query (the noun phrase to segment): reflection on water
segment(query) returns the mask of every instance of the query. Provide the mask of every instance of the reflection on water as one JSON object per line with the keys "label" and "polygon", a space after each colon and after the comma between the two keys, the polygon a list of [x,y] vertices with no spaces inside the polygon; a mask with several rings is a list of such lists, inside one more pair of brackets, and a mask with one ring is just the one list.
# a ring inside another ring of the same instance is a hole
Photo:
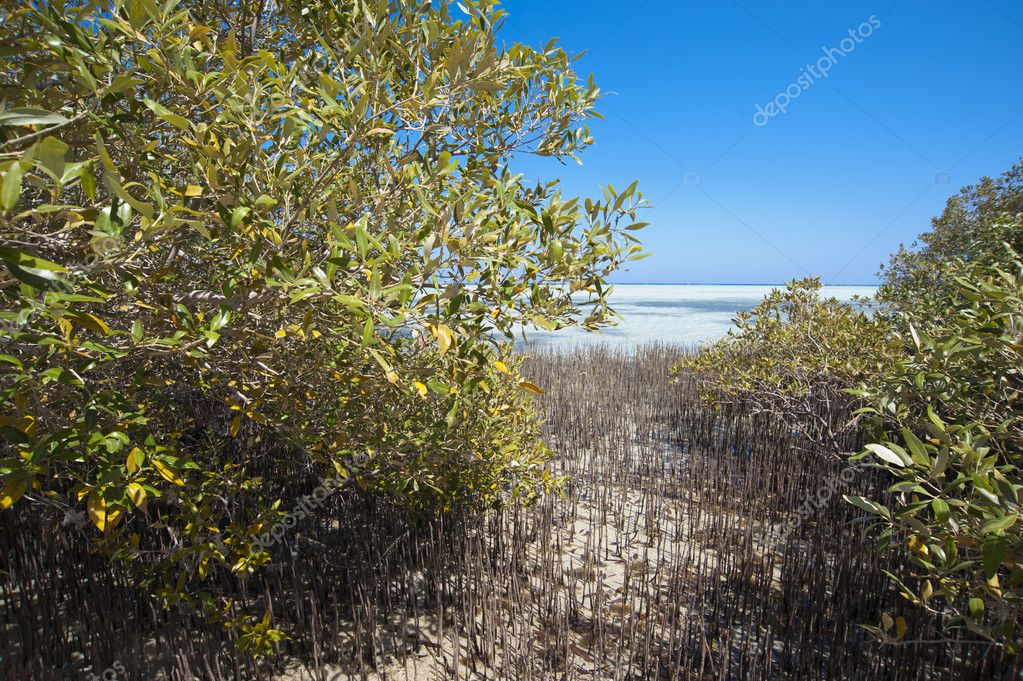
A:
{"label": "reflection on water", "polygon": [[[566,329],[553,332],[534,331],[527,333],[528,345],[519,344],[520,349],[538,346],[555,346],[561,348],[600,344],[635,346],[653,342],[662,342],[692,345],[713,341],[723,336],[731,326],[732,319],[738,311],[751,309],[776,287],[760,285],[621,285],[616,286],[611,296],[612,306],[623,318],[619,325],[596,333],[590,333],[577,329]],[[848,302],[855,296],[872,296],[876,290],[873,286],[827,286],[822,289],[823,295]]]}

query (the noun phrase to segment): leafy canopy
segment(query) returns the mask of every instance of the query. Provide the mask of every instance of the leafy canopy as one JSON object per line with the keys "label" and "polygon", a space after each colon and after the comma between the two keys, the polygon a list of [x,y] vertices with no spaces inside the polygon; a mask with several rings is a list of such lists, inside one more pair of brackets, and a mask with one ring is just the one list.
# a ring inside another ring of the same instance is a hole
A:
{"label": "leafy canopy", "polygon": [[[608,187],[599,200],[564,197],[555,182],[530,186],[511,168],[520,153],[573,159],[592,142],[586,124],[600,95],[595,83],[575,77],[570,56],[552,42],[540,48],[500,44],[496,34],[505,16],[492,0],[463,4],[403,1],[225,3],[158,0],[55,2],[4,3],[0,15],[0,253],[4,327],[1,383],[3,507],[23,508],[27,496],[55,515],[87,509],[95,533],[149,578],[164,579],[157,567],[177,566],[187,578],[161,582],[168,599],[199,592],[222,567],[243,575],[271,558],[249,550],[252,538],[279,518],[295,485],[327,475],[350,474],[364,489],[381,491],[423,506],[484,505],[536,494],[552,484],[528,392],[541,390],[519,376],[506,341],[521,326],[598,328],[612,321],[606,277],[641,252],[633,235],[640,198],[634,184],[620,193]],[[172,533],[177,550],[167,549],[162,533]]]}
{"label": "leafy canopy", "polygon": [[897,581],[901,591],[912,603],[951,617],[949,626],[965,628],[1018,652],[1023,613],[1023,524],[1018,523],[1023,482],[1021,448],[1023,444],[1023,351],[1023,261],[1016,259],[1010,271],[961,262],[944,264],[943,276],[954,285],[953,306],[942,321],[928,317],[930,331],[917,331],[912,310],[906,312],[908,331],[904,340],[909,352],[897,364],[894,371],[879,377],[863,395],[870,405],[864,409],[881,435],[861,456],[888,470],[896,481],[882,500],[850,499],[880,523],[882,543],[904,554],[908,568]]}

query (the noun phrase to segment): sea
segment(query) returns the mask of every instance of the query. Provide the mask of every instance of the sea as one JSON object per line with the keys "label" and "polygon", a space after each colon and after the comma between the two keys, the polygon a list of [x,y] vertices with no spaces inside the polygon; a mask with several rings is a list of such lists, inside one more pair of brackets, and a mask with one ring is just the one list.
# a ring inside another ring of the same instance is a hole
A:
{"label": "sea", "polygon": [[[778,285],[659,284],[617,284],[610,295],[611,306],[623,317],[616,326],[593,332],[570,328],[549,332],[539,330],[525,331],[525,341],[517,343],[520,351],[535,347],[569,350],[582,346],[605,345],[629,349],[656,342],[695,347],[721,339],[732,326],[736,313],[753,308]],[[834,297],[842,301],[851,301],[856,297],[870,297],[877,291],[875,286],[824,286],[821,292],[824,297]]]}

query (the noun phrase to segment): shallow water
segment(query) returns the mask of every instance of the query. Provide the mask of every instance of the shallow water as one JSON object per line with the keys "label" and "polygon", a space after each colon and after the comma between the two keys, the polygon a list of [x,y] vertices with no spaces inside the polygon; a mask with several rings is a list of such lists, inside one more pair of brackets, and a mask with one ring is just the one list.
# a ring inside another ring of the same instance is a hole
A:
{"label": "shallow water", "polygon": [[[724,336],[732,324],[736,312],[752,309],[777,285],[624,284],[616,286],[611,295],[612,306],[623,318],[618,326],[592,333],[577,329],[565,329],[554,332],[533,331],[526,334],[528,343],[518,345],[522,348],[542,346],[568,349],[580,346],[603,345],[632,347],[654,342],[693,345],[711,342]],[[872,286],[827,286],[822,289],[823,295],[847,301],[856,296],[872,296],[877,289]]]}

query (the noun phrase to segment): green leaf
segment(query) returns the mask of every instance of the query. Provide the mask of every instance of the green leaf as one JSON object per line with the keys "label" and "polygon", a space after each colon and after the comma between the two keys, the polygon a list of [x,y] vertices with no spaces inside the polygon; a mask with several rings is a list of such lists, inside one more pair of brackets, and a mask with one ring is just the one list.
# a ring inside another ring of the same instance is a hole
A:
{"label": "green leaf", "polygon": [[84,389],[85,385],[81,378],[72,370],[61,367],[53,367],[42,372],[42,376],[49,380]]}
{"label": "green leaf", "polygon": [[1015,524],[1018,516],[1014,513],[1013,513],[990,520],[981,527],[981,532],[987,534],[1007,529]]}
{"label": "green leaf", "polygon": [[448,386],[442,382],[436,379],[431,378],[426,382],[431,391],[438,394],[447,394],[451,391]]}
{"label": "green leaf", "polygon": [[161,119],[184,131],[191,131],[191,123],[185,118],[179,115],[173,113],[168,109],[162,105],[146,97],[143,102]]}
{"label": "green leaf", "polygon": [[5,261],[5,265],[12,275],[20,281],[38,290],[66,292],[72,288],[70,282],[58,276],[54,271],[20,266],[12,262]]}
{"label": "green leaf", "polygon": [[909,464],[909,460],[905,460],[897,454],[892,449],[876,443],[871,443],[866,445],[866,449],[872,452],[879,458],[886,462],[899,467],[904,467]]}
{"label": "green leaf", "polygon": [[337,302],[351,309],[360,310],[365,308],[365,303],[357,297],[345,294],[337,294],[333,299]]}
{"label": "green leaf", "polygon": [[982,560],[986,578],[991,579],[996,575],[1001,565],[1004,558],[1006,547],[1006,537],[997,535],[989,535],[984,541],[982,548]]}
{"label": "green leaf", "polygon": [[906,428],[902,428],[902,435],[911,454],[913,461],[918,464],[924,466],[928,465],[930,461],[923,443],[916,437],[916,435]]}
{"label": "green leaf", "polygon": [[933,499],[931,502],[931,506],[937,521],[943,524],[949,519],[949,506],[943,499]]}
{"label": "green leaf", "polygon": [[92,163],[88,162],[83,165],[81,175],[81,183],[82,189],[88,198],[93,201],[95,200],[95,194],[97,183],[96,177],[92,167]]}
{"label": "green leaf", "polygon": [[843,498],[848,502],[864,511],[875,515],[879,514],[877,506],[869,500],[859,496],[849,495],[843,495]]}
{"label": "green leaf", "polygon": [[21,193],[22,177],[23,171],[20,163],[16,161],[11,164],[4,175],[2,183],[0,186],[0,205],[6,210],[12,210],[17,203]]}
{"label": "green leaf", "polygon": [[968,607],[971,614],[977,621],[982,620],[985,609],[984,601],[980,598],[974,597],[969,599]]}
{"label": "green leaf", "polygon": [[948,460],[948,451],[947,447],[941,447],[936,457],[931,476],[935,478],[939,477],[943,473],[947,466]]}
{"label": "green leaf", "polygon": [[35,154],[40,163],[48,170],[59,180],[63,177],[69,146],[60,140],[52,136],[48,136],[36,145]]}
{"label": "green leaf", "polygon": [[232,212],[230,219],[230,227],[235,228],[242,224],[251,211],[250,207],[244,206],[237,206]]}
{"label": "green leaf", "polygon": [[68,119],[61,115],[41,109],[31,108],[15,108],[0,112],[0,126],[57,125],[67,123]]}
{"label": "green leaf", "polygon": [[41,270],[48,270],[65,273],[68,271],[65,267],[38,257],[32,256],[18,249],[7,247],[0,247],[0,260],[23,267],[28,267]]}
{"label": "green leaf", "polygon": [[0,426],[0,435],[9,442],[15,444],[25,446],[31,446],[31,441],[25,433],[18,429],[9,425]]}
{"label": "green leaf", "polygon": [[453,428],[455,424],[456,420],[457,413],[459,405],[459,400],[455,399],[451,407],[446,414],[445,421],[448,428]]}
{"label": "green leaf", "polygon": [[111,218],[112,210],[110,206],[106,206],[98,211],[94,223],[94,227],[95,231],[105,234],[114,234],[115,232]]}
{"label": "green leaf", "polygon": [[23,368],[23,363],[17,358],[13,356],[4,354],[0,354],[0,362],[14,365],[16,368],[21,369]]}

